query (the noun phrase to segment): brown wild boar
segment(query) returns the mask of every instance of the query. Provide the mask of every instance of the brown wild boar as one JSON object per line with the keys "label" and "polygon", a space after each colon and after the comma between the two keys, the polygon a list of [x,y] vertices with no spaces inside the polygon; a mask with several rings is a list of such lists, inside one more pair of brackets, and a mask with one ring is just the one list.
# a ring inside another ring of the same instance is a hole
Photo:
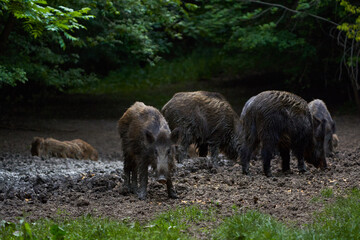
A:
{"label": "brown wild boar", "polygon": [[263,161],[263,168],[266,176],[271,176],[270,162],[276,150],[278,150],[282,159],[282,171],[286,172],[290,170],[290,151],[291,149],[298,160],[298,168],[301,173],[307,170],[303,159],[317,167],[326,168],[326,160],[323,148],[316,148],[314,132],[319,131],[326,126],[324,122],[320,122],[316,119],[313,120],[306,101],[297,95],[288,92],[280,91],[265,91],[255,96],[244,115],[242,123],[243,125],[243,143],[241,151],[241,158],[243,171],[244,175],[249,173],[249,164],[250,158],[253,152],[260,143],[262,147],[261,154]]}
{"label": "brown wild boar", "polygon": [[31,152],[32,156],[49,157],[69,158],[80,159],[89,159],[94,161],[98,160],[98,152],[91,145],[84,141],[80,139],[76,139],[71,141],[61,141],[51,138],[46,138],[46,139],[39,137],[34,137],[31,148]]}
{"label": "brown wild boar", "polygon": [[[167,122],[161,113],[154,107],[148,106],[141,102],[135,102],[123,115],[118,122],[118,130],[121,140],[124,159],[124,190],[138,194],[139,199],[144,200],[147,196],[148,172],[148,166],[152,167],[156,174],[157,181],[167,186],[167,193],[170,198],[178,198],[173,186],[171,177],[172,173],[175,168],[174,155],[175,144],[178,138],[178,132],[176,129],[171,132]],[[138,174],[140,183],[138,191]]]}
{"label": "brown wild boar", "polygon": [[[325,123],[325,129],[324,127],[325,132],[315,132],[315,138],[317,139],[322,137],[323,135],[324,139],[324,140],[317,141],[316,144],[320,144],[324,143],[323,147],[325,152],[326,156],[331,156],[333,153],[338,144],[338,138],[336,134],[336,128],[335,123],[332,118],[327,108],[325,103],[321,100],[319,99],[315,99],[308,104],[311,113],[313,117],[314,118],[315,118],[320,122],[324,121]],[[319,148],[322,146],[316,146]]]}
{"label": "brown wild boar", "polygon": [[203,91],[198,91],[194,92],[180,92],[175,94],[162,108],[162,112],[168,122],[171,129],[179,128],[181,138],[181,145],[183,148],[182,156],[179,160],[183,159],[190,145],[195,144],[201,157],[207,156],[209,147],[212,160],[216,160],[220,149],[229,159],[235,160],[239,157],[240,151],[240,138],[241,128],[238,116],[231,106],[220,93]]}
{"label": "brown wild boar", "polygon": [[66,141],[64,142],[71,143],[75,144],[80,147],[81,151],[81,159],[87,159],[94,160],[94,161],[98,160],[98,154],[97,150],[88,143],[80,139],[75,139],[70,141]]}
{"label": "brown wild boar", "polygon": [[174,158],[179,160],[182,157],[185,159],[188,158],[194,158],[199,157],[198,149],[197,148],[195,144],[191,144],[188,149],[185,156],[179,156],[182,154],[183,154],[181,146],[177,145],[176,145],[175,150],[175,154]]}

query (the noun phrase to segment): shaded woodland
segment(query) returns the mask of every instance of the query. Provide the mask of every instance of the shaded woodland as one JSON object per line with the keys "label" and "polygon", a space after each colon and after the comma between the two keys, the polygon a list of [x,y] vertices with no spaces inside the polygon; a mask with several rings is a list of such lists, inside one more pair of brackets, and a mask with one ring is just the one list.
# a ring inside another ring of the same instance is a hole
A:
{"label": "shaded woodland", "polygon": [[[5,105],[30,99],[36,96],[64,93],[77,89],[88,94],[89,85],[97,93],[96,87],[110,77],[112,83],[135,86],[163,84],[192,81],[207,81],[211,79],[217,79],[224,84],[277,87],[303,95],[316,96],[335,104],[351,102],[360,108],[359,94],[358,63],[360,50],[358,39],[360,5],[355,1],[340,0],[332,1],[283,1],[227,0],[187,1],[171,0],[163,1],[151,0],[147,1],[127,0],[118,1],[70,0],[40,0],[16,1],[0,0],[0,91]],[[154,72],[159,72],[153,79],[146,77]],[[179,71],[185,75],[179,80]]]}

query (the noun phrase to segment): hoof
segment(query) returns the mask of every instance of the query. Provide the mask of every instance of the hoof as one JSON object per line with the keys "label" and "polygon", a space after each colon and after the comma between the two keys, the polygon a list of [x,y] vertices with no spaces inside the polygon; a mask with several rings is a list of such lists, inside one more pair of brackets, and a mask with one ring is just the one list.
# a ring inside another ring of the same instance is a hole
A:
{"label": "hoof", "polygon": [[265,173],[265,176],[268,177],[273,177],[272,173]]}
{"label": "hoof", "polygon": [[283,174],[287,175],[294,174],[292,173],[294,172],[289,169],[285,169],[287,170],[282,170]]}
{"label": "hoof", "polygon": [[172,199],[178,199],[178,196],[175,191],[172,191],[168,193],[168,197]]}
{"label": "hoof", "polygon": [[123,186],[120,191],[120,193],[124,195],[128,195],[128,194],[132,193],[131,188],[127,186]]}
{"label": "hoof", "polygon": [[138,196],[139,200],[146,200],[146,194],[143,194],[139,193]]}
{"label": "hoof", "polygon": [[178,199],[179,197],[178,198],[177,194],[173,194],[169,195],[169,198],[174,199]]}
{"label": "hoof", "polygon": [[298,167],[298,169],[300,173],[304,173],[307,172],[306,166],[302,166],[304,167]]}

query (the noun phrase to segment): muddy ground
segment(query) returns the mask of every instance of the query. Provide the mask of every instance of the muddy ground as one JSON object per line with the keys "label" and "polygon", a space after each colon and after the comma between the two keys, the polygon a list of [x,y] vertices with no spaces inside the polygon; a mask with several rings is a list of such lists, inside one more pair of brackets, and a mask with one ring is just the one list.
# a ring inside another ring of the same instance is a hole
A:
{"label": "muddy ground", "polygon": [[[314,212],[324,207],[324,202],[312,200],[325,188],[332,188],[338,190],[359,187],[360,179],[360,120],[358,116],[336,115],[337,131],[340,141],[334,157],[328,158],[329,170],[322,171],[308,165],[308,172],[300,175],[296,167],[296,160],[292,157],[291,164],[293,173],[285,175],[281,173],[279,159],[273,159],[272,166],[274,177],[268,178],[263,175],[261,161],[253,161],[250,166],[251,176],[242,175],[240,164],[222,158],[219,168],[208,168],[208,159],[202,158],[188,159],[178,166],[174,179],[174,183],[180,199],[168,199],[165,187],[151,180],[148,187],[149,193],[147,201],[139,201],[135,195],[122,195],[122,159],[116,127],[117,119],[47,119],[16,117],[2,120],[0,127],[0,219],[14,221],[20,216],[25,216],[29,221],[41,218],[55,218],[60,215],[75,217],[90,213],[97,216],[144,221],[151,219],[159,213],[176,207],[197,204],[202,207],[215,206],[221,216],[228,216],[232,214],[231,206],[236,206],[240,209],[255,209],[273,216],[285,222],[292,222],[298,225],[311,222]],[[30,144],[34,136],[49,137],[65,140],[80,138],[88,142],[98,150],[100,158],[97,162],[86,160],[60,159],[56,158],[44,159],[30,155]]]}

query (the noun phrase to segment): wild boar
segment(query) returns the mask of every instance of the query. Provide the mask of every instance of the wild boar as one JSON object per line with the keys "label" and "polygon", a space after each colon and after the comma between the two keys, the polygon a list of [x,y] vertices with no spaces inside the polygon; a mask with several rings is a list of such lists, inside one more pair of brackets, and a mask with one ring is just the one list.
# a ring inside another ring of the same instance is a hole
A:
{"label": "wild boar", "polygon": [[32,156],[37,156],[41,157],[43,155],[44,145],[44,138],[38,137],[34,137],[32,142],[31,145],[31,152]]}
{"label": "wild boar", "polygon": [[69,158],[80,159],[85,159],[98,160],[98,153],[91,145],[80,139],[76,139],[71,141],[61,141],[51,138],[46,138],[46,139],[39,137],[34,137],[31,146],[31,152],[32,156],[49,157]]}
{"label": "wild boar", "polygon": [[64,141],[68,143],[73,143],[80,147],[81,151],[81,159],[88,159],[96,161],[98,160],[98,153],[96,149],[88,143],[80,139],[75,139],[71,141]]}
{"label": "wild boar", "polygon": [[[324,143],[323,147],[325,152],[326,156],[330,156],[333,154],[334,150],[338,143],[338,137],[336,134],[336,128],[335,123],[332,118],[328,110],[326,105],[323,101],[319,99],[315,99],[308,104],[311,113],[313,117],[314,118],[315,118],[320,122],[324,121],[325,123],[325,131],[324,133],[320,132],[316,132],[316,134],[315,138],[317,139],[321,137],[319,135],[324,136],[324,140],[317,142],[317,144],[321,144]],[[317,146],[320,147],[322,146]]]}
{"label": "wild boar", "polygon": [[[253,102],[253,101],[255,98],[255,96],[252,96],[251,98],[247,100],[247,101],[244,105],[244,106],[240,115],[240,122],[243,122],[244,117],[246,112],[250,106]],[[260,146],[258,146],[253,152],[251,156],[251,159],[257,160],[257,155],[259,152]]]}
{"label": "wild boar", "polygon": [[[154,107],[148,106],[141,102],[135,102],[123,115],[118,122],[118,130],[121,140],[124,159],[124,190],[139,194],[138,198],[142,200],[146,199],[147,195],[148,173],[148,166],[152,167],[156,174],[157,181],[167,186],[167,190],[169,198],[178,198],[173,186],[171,176],[175,166],[174,158],[175,144],[177,141],[179,132],[176,129],[171,132],[167,122],[161,113]],[[138,174],[139,176],[140,185],[138,191]]]}
{"label": "wild boar", "polygon": [[240,140],[241,128],[238,116],[231,106],[220,93],[203,91],[196,91],[194,92],[180,92],[175,94],[163,107],[161,111],[167,120],[171,129],[179,128],[181,138],[181,145],[183,148],[183,157],[186,153],[191,143],[195,144],[198,150],[200,158],[208,155],[208,148],[210,148],[211,157],[214,162],[217,158],[220,149],[229,159],[235,160],[239,157],[240,151]]}
{"label": "wild boar", "polygon": [[275,151],[278,150],[282,159],[282,171],[286,172],[290,170],[290,151],[291,149],[298,160],[298,168],[301,173],[306,171],[304,159],[316,167],[326,168],[326,159],[323,149],[316,148],[314,132],[320,131],[325,127],[324,122],[320,122],[316,119],[313,120],[306,101],[297,95],[288,92],[280,91],[265,91],[255,96],[255,97],[245,113],[242,123],[243,133],[243,144],[241,150],[241,157],[243,173],[248,175],[249,171],[249,164],[250,158],[253,152],[260,143],[262,147],[261,154],[263,161],[263,169],[266,176],[272,176],[270,166],[271,160]]}
{"label": "wild boar", "polygon": [[244,117],[246,112],[250,106],[253,102],[255,98],[255,96],[252,96],[244,105],[244,106],[240,115],[240,121],[242,121]]}

